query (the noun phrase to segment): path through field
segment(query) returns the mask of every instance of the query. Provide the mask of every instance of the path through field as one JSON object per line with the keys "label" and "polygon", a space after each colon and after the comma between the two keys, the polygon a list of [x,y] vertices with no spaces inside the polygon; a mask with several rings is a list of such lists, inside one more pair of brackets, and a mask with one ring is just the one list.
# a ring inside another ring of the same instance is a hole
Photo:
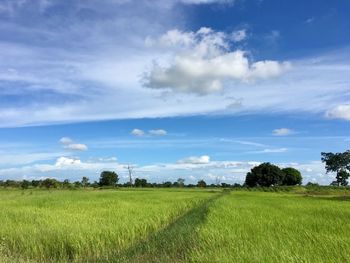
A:
{"label": "path through field", "polygon": [[198,206],[191,209],[164,228],[157,232],[151,235],[146,239],[137,244],[126,251],[125,255],[123,255],[120,261],[125,262],[129,261],[134,262],[186,262],[190,260],[189,255],[193,250],[197,249],[198,232],[201,226],[205,223],[210,206],[225,193],[221,192],[210,198]]}

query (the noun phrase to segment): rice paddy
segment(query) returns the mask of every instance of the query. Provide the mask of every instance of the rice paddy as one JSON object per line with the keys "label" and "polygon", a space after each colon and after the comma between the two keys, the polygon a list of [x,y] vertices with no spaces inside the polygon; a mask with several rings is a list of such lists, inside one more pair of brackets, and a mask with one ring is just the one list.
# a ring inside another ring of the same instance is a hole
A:
{"label": "rice paddy", "polygon": [[2,189],[0,193],[0,261],[6,262],[349,262],[350,254],[350,201],[346,196],[309,196],[293,193],[274,193],[264,192],[187,189],[73,190],[16,190]]}

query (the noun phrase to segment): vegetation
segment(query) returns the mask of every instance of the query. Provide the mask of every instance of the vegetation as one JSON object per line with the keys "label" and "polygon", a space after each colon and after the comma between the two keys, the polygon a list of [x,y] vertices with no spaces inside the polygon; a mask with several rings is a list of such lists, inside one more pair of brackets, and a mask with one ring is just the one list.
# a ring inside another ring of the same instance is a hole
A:
{"label": "vegetation", "polygon": [[277,187],[238,188],[234,191],[187,189],[140,189],[94,190],[88,189],[76,191],[62,190],[32,190],[0,189],[0,223],[0,257],[4,263],[21,262],[257,262],[346,262],[350,255],[350,226],[348,222],[350,214],[350,188],[311,186],[307,188],[298,186],[283,186]]}
{"label": "vegetation", "polygon": [[198,241],[197,248],[190,253],[191,262],[277,262],[313,262],[317,263],[328,262],[348,262],[350,255],[350,236],[346,233],[350,233],[350,226],[348,222],[350,217],[350,202],[341,200],[350,200],[343,197],[308,197],[292,194],[235,191],[218,199],[210,208],[205,222],[198,231]]}
{"label": "vegetation", "polygon": [[322,152],[321,155],[321,160],[325,163],[325,167],[327,172],[335,172],[336,174],[336,179],[337,180],[332,183],[333,184],[344,186],[348,185],[347,179],[349,178],[350,166],[350,150],[345,151],[347,152],[340,153]]}
{"label": "vegetation", "polygon": [[297,169],[289,167],[285,168],[283,168],[282,171],[284,174],[282,182],[282,185],[290,185],[288,186],[297,185],[301,185],[302,181],[302,177],[300,171],[297,170]]}
{"label": "vegetation", "polygon": [[99,186],[116,186],[117,183],[119,179],[117,174],[113,171],[103,171],[100,176]]}
{"label": "vegetation", "polygon": [[1,224],[0,233],[1,252],[0,259],[7,258],[9,262],[24,262],[30,260],[37,262],[114,262],[127,250],[142,240],[164,228],[170,224],[180,216],[201,204],[216,194],[215,192],[203,191],[184,191],[180,192],[168,190],[147,191],[127,190],[87,190],[81,191],[58,190],[54,191],[1,189],[0,194],[0,220]]}
{"label": "vegetation", "polygon": [[292,167],[282,168],[269,163],[264,163],[253,168],[247,174],[244,185],[223,183],[208,184],[202,179],[195,185],[185,185],[185,180],[181,178],[174,182],[152,183],[143,178],[131,179],[132,169],[129,165],[130,181],[124,184],[118,184],[119,178],[114,171],[102,171],[98,182],[90,183],[89,177],[84,177],[79,181],[71,182],[67,179],[62,182],[52,178],[42,180],[0,181],[0,263],[25,262],[194,262],[345,262],[350,258],[350,223],[350,187],[347,186],[350,169],[350,151],[343,153],[322,153],[322,160],[326,165],[326,172],[336,172],[336,180],[329,186],[321,186],[316,183],[308,183],[302,187],[302,174]]}
{"label": "vegetation", "polygon": [[299,171],[293,168],[288,167],[288,168],[281,169],[277,166],[269,163],[263,163],[251,169],[251,171],[247,173],[245,184],[250,187],[263,186],[267,187],[271,186],[286,185],[294,185],[301,184],[302,180],[302,177]]}

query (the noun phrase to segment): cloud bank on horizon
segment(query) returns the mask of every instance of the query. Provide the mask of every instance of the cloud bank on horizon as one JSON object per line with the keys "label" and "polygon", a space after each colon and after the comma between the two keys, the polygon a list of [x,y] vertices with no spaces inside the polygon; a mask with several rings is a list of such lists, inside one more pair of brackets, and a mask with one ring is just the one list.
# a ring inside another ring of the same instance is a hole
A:
{"label": "cloud bank on horizon", "polygon": [[[107,164],[91,160],[109,158],[111,144],[96,145],[93,140],[107,141],[113,137],[115,147],[133,147],[150,142],[154,149],[172,147],[182,148],[170,153],[171,160],[156,161],[163,158],[164,153],[154,153],[154,159],[141,164],[143,156],[139,153],[123,152],[119,154],[131,159],[145,171],[151,167],[158,171],[163,167],[199,167],[212,175],[225,172],[208,165],[217,162],[231,162],[228,150],[220,153],[221,145],[240,141],[250,148],[234,158],[245,159],[247,153],[257,162],[265,160],[261,155],[267,155],[276,163],[295,163],[297,149],[304,152],[305,162],[297,162],[311,165],[321,181],[326,182],[320,168],[314,169],[316,157],[312,136],[320,135],[320,140],[336,138],[338,144],[328,150],[341,150],[338,146],[344,143],[350,117],[350,35],[348,35],[350,3],[333,3],[323,0],[317,4],[286,1],[282,7],[274,1],[206,0],[165,0],[159,1],[141,0],[71,1],[49,0],[2,0],[0,6],[0,133],[6,147],[0,150],[1,174],[17,172],[22,176],[42,175],[42,171],[71,170],[98,169]],[[127,120],[144,119],[144,122],[118,129],[118,124],[111,124],[103,135],[94,125],[92,130],[74,129],[79,123]],[[202,146],[204,138],[216,138],[229,125],[232,131],[238,130],[239,136],[227,136],[215,146]],[[32,128],[37,131],[53,125],[64,125],[60,133],[50,129],[51,135],[38,136],[36,132],[24,134],[22,129]],[[232,127],[227,123],[243,117],[254,118],[254,127],[249,127],[253,132],[243,130],[244,125]],[[23,139],[29,145],[16,154],[17,147],[7,148],[6,143]],[[187,138],[195,151],[186,151],[184,143],[177,147],[169,140]],[[52,141],[46,141],[57,150],[53,151],[39,144],[45,136]],[[312,120],[322,133],[305,125],[303,119]],[[174,117],[190,119],[178,127]],[[127,142],[115,144],[118,135]],[[262,125],[269,125],[262,135],[259,129]],[[201,126],[201,121],[217,127]],[[146,124],[152,119],[160,120],[150,125]],[[217,120],[202,120],[203,115]],[[304,143],[303,136],[309,137],[311,141]],[[224,124],[220,122],[220,118],[228,118]],[[282,122],[272,116],[290,121]],[[67,134],[73,137],[61,137]],[[17,156],[21,161],[13,160]],[[13,134],[7,128],[13,129]]]}

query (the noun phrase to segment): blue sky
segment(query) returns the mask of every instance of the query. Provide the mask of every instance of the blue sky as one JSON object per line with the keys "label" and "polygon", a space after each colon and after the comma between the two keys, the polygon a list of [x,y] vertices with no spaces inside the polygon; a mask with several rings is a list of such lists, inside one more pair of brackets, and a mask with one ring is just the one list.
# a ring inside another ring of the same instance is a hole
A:
{"label": "blue sky", "polygon": [[188,184],[204,179],[210,182],[242,183],[247,171],[260,162],[269,161],[284,167],[289,165],[301,170],[305,182],[312,181],[329,185],[333,175],[327,175],[320,160],[320,151],[345,151],[350,145],[350,33],[350,1],[331,1],[221,0],[165,0],[161,1],[139,0],[72,1],[52,0],[0,0],[0,179],[28,179],[49,177],[76,180],[88,175],[94,181],[104,169],[118,171],[123,182],[127,179],[125,165],[133,164],[136,176],[159,182],[184,178]]}

